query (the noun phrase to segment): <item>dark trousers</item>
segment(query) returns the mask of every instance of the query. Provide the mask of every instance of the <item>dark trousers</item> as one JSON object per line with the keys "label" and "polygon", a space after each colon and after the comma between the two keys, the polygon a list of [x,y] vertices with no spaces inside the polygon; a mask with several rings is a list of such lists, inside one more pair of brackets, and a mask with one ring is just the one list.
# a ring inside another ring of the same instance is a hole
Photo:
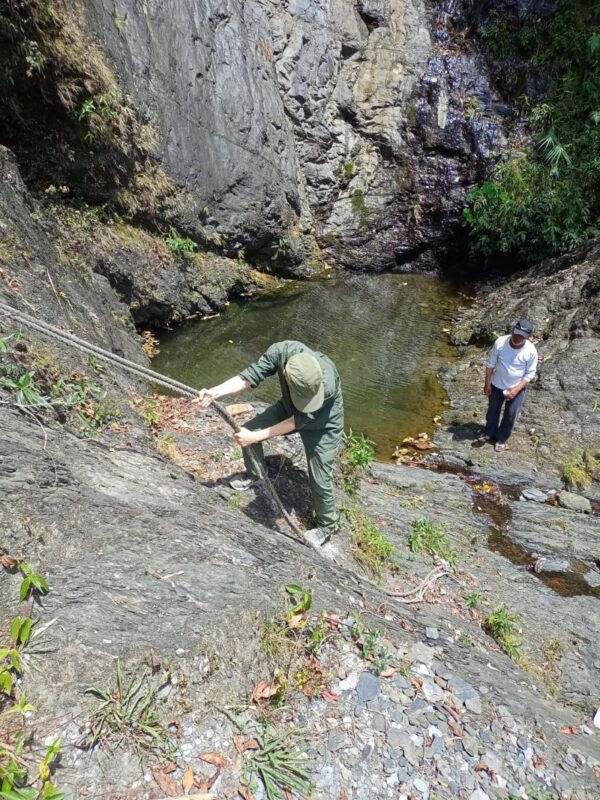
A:
{"label": "dark trousers", "polygon": [[[491,390],[486,418],[485,435],[492,440],[501,444],[505,443],[511,435],[518,418],[526,393],[526,388],[522,389],[512,400],[507,400],[504,395],[502,390],[492,385]],[[504,413],[500,424],[500,418],[503,404],[505,404]]]}

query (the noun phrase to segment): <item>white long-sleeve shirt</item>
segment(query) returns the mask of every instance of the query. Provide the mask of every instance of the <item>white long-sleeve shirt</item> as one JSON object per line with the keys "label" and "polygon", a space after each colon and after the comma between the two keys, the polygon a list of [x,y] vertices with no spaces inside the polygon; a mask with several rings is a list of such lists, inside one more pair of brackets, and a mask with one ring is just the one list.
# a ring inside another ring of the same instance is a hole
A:
{"label": "white long-sleeve shirt", "polygon": [[535,377],[538,360],[538,354],[536,348],[529,340],[525,340],[524,345],[520,348],[511,347],[509,334],[498,338],[491,349],[488,358],[486,367],[494,370],[492,377],[492,385],[502,390],[511,389],[522,380],[529,382]]}

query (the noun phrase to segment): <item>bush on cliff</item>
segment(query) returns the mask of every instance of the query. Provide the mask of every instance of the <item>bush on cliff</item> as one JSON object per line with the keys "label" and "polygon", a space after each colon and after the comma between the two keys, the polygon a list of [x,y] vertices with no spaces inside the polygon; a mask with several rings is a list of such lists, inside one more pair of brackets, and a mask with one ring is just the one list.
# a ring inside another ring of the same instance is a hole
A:
{"label": "bush on cliff", "polygon": [[491,179],[469,193],[464,214],[472,233],[473,250],[484,257],[507,256],[528,263],[567,251],[600,231],[600,5],[582,0],[560,0],[557,12],[547,18],[498,16],[487,27],[484,37],[498,76],[502,77],[506,63],[518,60],[522,67],[520,78],[512,75],[511,92],[520,94],[514,99],[533,132],[533,146],[497,166]]}

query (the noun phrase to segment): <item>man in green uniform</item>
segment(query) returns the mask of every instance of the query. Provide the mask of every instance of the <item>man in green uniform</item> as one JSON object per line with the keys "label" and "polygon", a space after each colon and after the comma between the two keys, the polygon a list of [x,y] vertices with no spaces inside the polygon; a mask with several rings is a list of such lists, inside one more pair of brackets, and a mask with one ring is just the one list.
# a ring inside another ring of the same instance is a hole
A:
{"label": "man in green uniform", "polygon": [[300,342],[290,340],[275,343],[256,361],[238,375],[217,386],[200,391],[198,401],[202,408],[208,407],[212,401],[259,385],[265,378],[278,374],[283,398],[249,421],[234,437],[242,449],[248,478],[231,482],[232,488],[244,491],[260,478],[253,470],[247,450],[251,448],[262,468],[265,469],[262,441],[296,431],[300,434],[306,453],[311,494],[317,527],[306,532],[307,537],[321,544],[327,541],[336,527],[338,519],[333,490],[333,467],[341,445],[344,423],[343,400],[339,375],[333,362],[324,354],[312,350]]}

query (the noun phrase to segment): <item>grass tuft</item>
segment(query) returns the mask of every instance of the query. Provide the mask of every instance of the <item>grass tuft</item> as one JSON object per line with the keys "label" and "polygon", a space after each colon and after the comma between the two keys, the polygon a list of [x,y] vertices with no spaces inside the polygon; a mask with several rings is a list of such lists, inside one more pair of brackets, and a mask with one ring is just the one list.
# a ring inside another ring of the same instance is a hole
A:
{"label": "grass tuft", "polygon": [[81,747],[90,750],[98,746],[103,746],[113,751],[122,746],[126,746],[132,749],[142,757],[173,758],[175,748],[171,732],[160,719],[157,708],[159,692],[170,682],[170,676],[166,671],[154,677],[146,667],[137,672],[126,682],[122,672],[119,660],[116,661],[116,688],[107,690],[91,687],[85,691],[100,700],[100,704],[93,713],[89,728],[81,742]]}
{"label": "grass tuft", "polygon": [[445,533],[441,526],[435,524],[430,521],[423,518],[418,518],[411,521],[411,531],[409,535],[409,544],[411,551],[417,553],[424,552],[443,559],[452,567],[455,567],[457,562],[457,555],[451,548],[449,544]]}

